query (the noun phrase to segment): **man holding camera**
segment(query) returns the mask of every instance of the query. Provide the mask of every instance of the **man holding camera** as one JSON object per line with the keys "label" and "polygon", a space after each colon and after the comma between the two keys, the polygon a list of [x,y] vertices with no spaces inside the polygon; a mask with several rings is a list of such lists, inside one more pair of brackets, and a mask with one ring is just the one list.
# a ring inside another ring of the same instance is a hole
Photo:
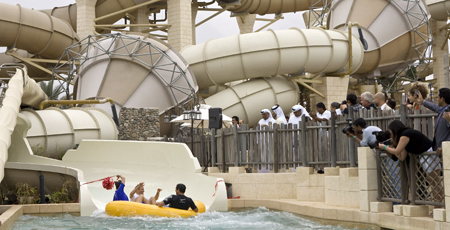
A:
{"label": "man holding camera", "polygon": [[[378,132],[382,131],[381,129],[375,126],[367,126],[366,121],[362,118],[357,118],[353,123],[352,129],[348,128],[347,131],[346,135],[349,137],[354,139],[361,147],[366,147],[370,144],[377,142],[376,137],[373,133],[374,132]],[[362,139],[360,139],[355,135],[359,133],[362,133]]]}
{"label": "man holding camera", "polygon": [[438,113],[438,115],[435,119],[435,131],[433,141],[432,147],[434,152],[435,150],[439,156],[442,150],[442,141],[450,141],[450,123],[446,119],[448,116],[447,112],[450,112],[450,106],[448,106],[450,103],[450,88],[441,88],[439,90],[438,101],[438,105],[428,101],[424,100],[422,95],[418,90],[415,95],[417,98],[416,103],[420,105],[423,104],[427,108],[433,111]]}

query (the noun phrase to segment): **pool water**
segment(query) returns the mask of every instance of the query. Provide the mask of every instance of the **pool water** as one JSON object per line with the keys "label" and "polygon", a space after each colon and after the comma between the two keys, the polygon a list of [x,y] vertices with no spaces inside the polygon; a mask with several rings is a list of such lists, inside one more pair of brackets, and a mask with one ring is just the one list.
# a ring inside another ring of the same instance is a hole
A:
{"label": "pool water", "polygon": [[47,230],[51,229],[66,230],[70,230],[81,229],[85,230],[96,229],[115,230],[124,229],[259,229],[337,229],[342,230],[347,228],[340,226],[323,225],[311,220],[306,219],[294,214],[282,211],[274,211],[263,207],[257,208],[249,208],[237,209],[227,212],[209,212],[200,214],[186,219],[178,218],[134,217],[130,218],[126,217],[112,217],[108,216],[102,211],[97,211],[92,215],[88,217],[73,216],[68,214],[56,216],[48,216],[42,217],[26,215],[21,216],[13,227],[13,230]]}

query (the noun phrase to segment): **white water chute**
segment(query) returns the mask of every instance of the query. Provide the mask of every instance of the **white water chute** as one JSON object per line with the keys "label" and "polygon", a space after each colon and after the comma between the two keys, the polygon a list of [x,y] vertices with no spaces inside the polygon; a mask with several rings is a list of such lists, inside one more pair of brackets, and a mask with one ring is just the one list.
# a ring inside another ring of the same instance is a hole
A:
{"label": "white water chute", "polygon": [[[268,31],[246,34],[213,40],[198,45],[186,47],[181,52],[195,74],[200,90],[213,85],[221,85],[227,82],[264,76],[274,76],[284,74],[298,74],[306,72],[313,73],[334,73],[348,70],[348,37],[347,33],[339,31],[316,29],[303,30],[294,28],[287,30]],[[358,38],[353,35],[352,44],[353,67],[352,72],[356,71],[360,66],[363,60],[364,54],[362,45]]]}
{"label": "white water chute", "polygon": [[29,78],[25,70],[26,69],[16,69],[16,73],[10,80],[8,84],[8,88],[5,93],[5,97],[2,102],[3,106],[0,109],[0,181],[3,180],[4,174],[4,165],[8,158],[8,150],[11,144],[11,136],[15,128],[21,103],[27,104],[32,106],[37,107],[41,101],[49,99],[48,98],[35,81]]}

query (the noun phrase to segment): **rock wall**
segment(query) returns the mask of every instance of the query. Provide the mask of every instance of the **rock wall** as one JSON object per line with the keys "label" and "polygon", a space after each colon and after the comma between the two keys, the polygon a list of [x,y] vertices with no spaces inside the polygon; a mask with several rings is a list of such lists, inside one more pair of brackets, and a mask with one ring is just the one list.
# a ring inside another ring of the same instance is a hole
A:
{"label": "rock wall", "polygon": [[125,107],[121,109],[119,117],[119,140],[129,140],[146,141],[153,137],[160,137],[160,129],[159,112],[158,108],[125,108]]}

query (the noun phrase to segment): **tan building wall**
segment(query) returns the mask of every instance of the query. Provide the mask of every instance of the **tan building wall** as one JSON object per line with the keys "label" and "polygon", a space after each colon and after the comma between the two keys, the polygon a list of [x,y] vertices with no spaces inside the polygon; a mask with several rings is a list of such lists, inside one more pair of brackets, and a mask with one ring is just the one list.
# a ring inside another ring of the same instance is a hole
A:
{"label": "tan building wall", "polygon": [[95,29],[94,24],[95,26],[94,19],[96,18],[95,13],[95,7],[97,0],[76,0],[77,8],[77,33],[81,41],[83,39],[90,35],[94,34]]}
{"label": "tan building wall", "polygon": [[168,43],[178,51],[187,46],[193,44],[193,35],[192,19],[191,0],[167,0],[168,8],[168,22],[171,26],[168,31]]}
{"label": "tan building wall", "polygon": [[346,96],[348,91],[349,77],[348,76],[344,77],[320,77],[315,79],[319,80],[323,80],[323,84],[316,84],[316,83],[311,86],[323,94],[324,94],[325,98],[322,97],[316,94],[311,99],[311,112],[316,112],[316,104],[319,102],[323,102],[328,110],[329,110],[332,102],[341,102],[346,99]]}
{"label": "tan building wall", "polygon": [[[434,77],[437,81],[436,85],[437,89],[445,87],[444,70],[444,66],[443,55],[448,53],[448,42],[446,34],[447,30],[439,30],[448,23],[445,21],[436,21],[432,19],[430,20],[434,38],[433,45],[433,55],[436,60],[433,63],[433,73]],[[443,49],[441,48],[444,43],[445,45]]]}
{"label": "tan building wall", "polygon": [[252,33],[253,31],[254,25],[256,18],[256,14],[246,14],[248,15],[236,16],[236,20],[238,24],[240,30],[240,34]]}

